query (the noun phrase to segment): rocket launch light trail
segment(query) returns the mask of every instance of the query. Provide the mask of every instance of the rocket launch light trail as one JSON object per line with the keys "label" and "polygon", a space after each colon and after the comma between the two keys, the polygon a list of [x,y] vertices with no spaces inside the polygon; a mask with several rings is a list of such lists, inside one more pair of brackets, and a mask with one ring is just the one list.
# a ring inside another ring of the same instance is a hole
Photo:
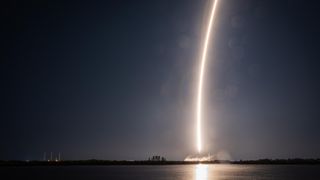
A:
{"label": "rocket launch light trail", "polygon": [[201,135],[202,135],[201,129],[202,111],[202,101],[203,95],[202,97],[203,87],[203,82],[205,70],[205,66],[207,57],[208,46],[210,38],[212,28],[215,14],[216,8],[217,8],[218,0],[214,0],[214,1],[210,15],[205,38],[202,54],[201,59],[200,71],[199,78],[198,90],[197,103],[197,114],[196,118],[197,126],[196,133],[197,141],[197,145],[198,153],[201,153],[202,147],[202,139]]}

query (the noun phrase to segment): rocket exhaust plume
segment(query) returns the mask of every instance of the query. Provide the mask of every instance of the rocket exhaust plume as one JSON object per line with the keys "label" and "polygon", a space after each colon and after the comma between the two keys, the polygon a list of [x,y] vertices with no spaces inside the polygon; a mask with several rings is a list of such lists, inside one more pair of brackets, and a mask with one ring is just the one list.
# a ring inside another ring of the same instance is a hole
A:
{"label": "rocket exhaust plume", "polygon": [[212,28],[216,10],[217,6],[219,0],[214,0],[211,11],[210,16],[208,23],[205,37],[204,42],[203,50],[202,51],[200,69],[199,75],[198,90],[197,100],[196,115],[196,125],[197,123],[196,130],[196,136],[198,153],[200,154],[202,150],[202,129],[201,125],[202,117],[202,113],[203,85],[204,75],[205,71],[205,67],[207,56],[208,46],[211,35]]}

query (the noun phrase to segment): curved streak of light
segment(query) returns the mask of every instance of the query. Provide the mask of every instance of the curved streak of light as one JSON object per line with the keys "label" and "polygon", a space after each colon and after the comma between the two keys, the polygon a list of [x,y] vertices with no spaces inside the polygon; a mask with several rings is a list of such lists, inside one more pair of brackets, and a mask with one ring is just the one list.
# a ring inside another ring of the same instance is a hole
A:
{"label": "curved streak of light", "polygon": [[201,129],[202,109],[202,97],[203,81],[204,77],[203,79],[205,68],[205,62],[206,64],[208,46],[212,28],[213,24],[214,17],[216,9],[218,2],[218,0],[215,0],[213,4],[212,10],[211,12],[209,21],[207,29],[206,34],[203,51],[202,53],[200,71],[198,88],[197,107],[197,148],[199,153],[201,153],[202,148],[201,133]]}

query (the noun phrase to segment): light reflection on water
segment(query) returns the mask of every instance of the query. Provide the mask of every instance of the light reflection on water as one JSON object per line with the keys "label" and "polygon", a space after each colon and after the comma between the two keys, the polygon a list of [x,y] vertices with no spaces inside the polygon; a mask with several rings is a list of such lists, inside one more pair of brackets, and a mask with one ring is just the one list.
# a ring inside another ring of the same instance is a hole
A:
{"label": "light reflection on water", "polygon": [[207,180],[208,178],[208,165],[203,164],[199,164],[195,166],[195,180]]}

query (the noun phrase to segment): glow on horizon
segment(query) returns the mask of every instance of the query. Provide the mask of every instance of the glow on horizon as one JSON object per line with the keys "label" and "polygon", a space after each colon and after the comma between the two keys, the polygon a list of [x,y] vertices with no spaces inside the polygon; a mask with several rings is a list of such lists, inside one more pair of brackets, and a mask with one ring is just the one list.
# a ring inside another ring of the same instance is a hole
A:
{"label": "glow on horizon", "polygon": [[201,126],[202,114],[202,100],[203,96],[202,95],[203,83],[205,67],[207,56],[208,46],[209,42],[215,14],[216,9],[218,2],[218,0],[214,0],[213,7],[212,5],[212,10],[210,14],[210,18],[209,20],[207,29],[205,39],[203,50],[201,58],[200,72],[199,77],[198,91],[197,102],[197,114],[196,118],[197,126],[196,130],[197,144],[198,153],[201,153],[202,149],[202,130]]}

